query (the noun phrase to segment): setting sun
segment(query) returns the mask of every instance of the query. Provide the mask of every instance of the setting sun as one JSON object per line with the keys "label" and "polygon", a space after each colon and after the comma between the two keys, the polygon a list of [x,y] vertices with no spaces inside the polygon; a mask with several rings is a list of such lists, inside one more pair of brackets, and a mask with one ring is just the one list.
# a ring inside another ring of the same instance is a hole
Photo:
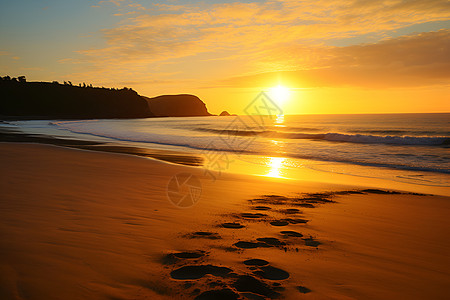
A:
{"label": "setting sun", "polygon": [[290,90],[286,87],[279,85],[269,89],[269,95],[273,101],[274,101],[279,105],[281,106],[282,105],[288,100],[289,100],[290,94]]}

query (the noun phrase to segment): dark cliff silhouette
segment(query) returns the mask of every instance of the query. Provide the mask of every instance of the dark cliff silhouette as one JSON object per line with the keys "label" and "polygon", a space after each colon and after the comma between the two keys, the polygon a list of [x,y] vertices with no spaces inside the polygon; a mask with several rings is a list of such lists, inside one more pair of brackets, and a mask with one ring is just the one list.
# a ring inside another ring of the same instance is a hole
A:
{"label": "dark cliff silhouette", "polygon": [[57,118],[64,119],[116,118],[134,118],[149,117],[153,116],[149,109],[146,101],[133,90],[128,88],[118,89],[95,88],[85,84],[78,86],[73,86],[71,82],[65,82],[65,84],[42,82],[26,82],[25,77],[21,76],[17,79],[6,76],[0,79],[0,116],[13,118],[34,119],[53,119]]}
{"label": "dark cliff silhouette", "polygon": [[143,97],[148,101],[149,107],[152,112],[155,116],[166,117],[177,117],[200,116],[209,116],[211,115],[207,110],[205,103],[200,100],[197,96],[186,94],[181,94],[179,95],[166,95],[158,96],[153,98]]}
{"label": "dark cliff silhouette", "polygon": [[167,95],[150,98],[141,96],[135,91],[129,88],[115,89],[93,87],[85,83],[75,86],[69,81],[60,84],[56,81],[51,82],[27,82],[24,76],[13,78],[6,76],[0,78],[0,118],[7,119],[84,119],[125,118],[170,117],[195,116],[210,116],[205,104],[197,97],[193,95]]}

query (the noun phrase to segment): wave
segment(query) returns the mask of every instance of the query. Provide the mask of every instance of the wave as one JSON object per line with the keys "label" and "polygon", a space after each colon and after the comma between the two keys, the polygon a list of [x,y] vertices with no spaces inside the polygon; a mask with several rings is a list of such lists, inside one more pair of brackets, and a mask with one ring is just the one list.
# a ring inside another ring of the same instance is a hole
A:
{"label": "wave", "polygon": [[435,146],[450,145],[450,137],[440,136],[436,137],[398,136],[391,136],[389,135],[385,136],[371,135],[353,134],[331,133],[312,134],[310,133],[299,133],[272,131],[262,131],[240,130],[217,129],[201,128],[196,128],[194,130],[226,135],[245,136],[260,136],[270,138],[297,139],[322,140],[334,142],[363,143],[361,144],[380,144],[403,145],[416,145]]}
{"label": "wave", "polygon": [[407,145],[437,145],[435,146],[444,145],[450,145],[450,137],[425,137],[403,136],[385,136],[363,135],[358,134],[354,135],[334,133],[328,133],[324,135],[324,140],[340,142],[362,143],[367,144],[384,144]]}
{"label": "wave", "polygon": [[447,132],[439,131],[423,131],[417,130],[413,131],[409,130],[400,130],[378,129],[369,130],[365,129],[361,129],[355,130],[357,129],[353,130],[348,130],[349,133],[364,134],[386,135],[391,135],[402,136],[406,135],[421,136],[435,136],[446,135],[444,136],[450,135],[450,132],[446,131]]}
{"label": "wave", "polygon": [[314,160],[332,162],[344,163],[362,166],[377,167],[411,171],[431,172],[447,174],[450,174],[450,170],[449,169],[433,167],[425,166],[418,166],[408,165],[396,163],[388,163],[361,161],[354,159],[347,159],[340,157],[331,157],[333,156],[326,157],[310,155],[305,155],[293,154],[287,156],[294,158]]}

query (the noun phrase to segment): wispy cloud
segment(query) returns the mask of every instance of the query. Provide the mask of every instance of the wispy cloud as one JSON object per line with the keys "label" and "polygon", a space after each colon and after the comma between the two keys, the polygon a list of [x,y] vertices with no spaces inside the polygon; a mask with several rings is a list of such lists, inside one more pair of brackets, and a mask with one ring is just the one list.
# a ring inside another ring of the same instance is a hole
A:
{"label": "wispy cloud", "polygon": [[111,3],[117,6],[120,6],[121,4],[124,0],[102,0],[98,2],[99,5],[107,3]]}
{"label": "wispy cloud", "polygon": [[222,81],[227,86],[263,86],[274,81],[281,80],[294,86],[313,87],[359,86],[369,88],[380,88],[437,85],[450,85],[450,39],[450,30],[442,30],[435,32],[423,33],[380,41],[379,43],[358,45],[343,47],[322,47],[291,49],[287,52],[291,58],[292,63],[300,61],[305,57],[307,66],[290,71],[266,72],[252,75],[235,77]]}
{"label": "wispy cloud", "polygon": [[[389,0],[385,1],[365,0],[278,1],[274,0],[254,3],[190,4],[153,4],[147,8],[130,1],[126,1],[129,8],[135,8],[136,15],[127,17],[116,28],[104,29],[103,35],[107,42],[107,47],[79,51],[83,62],[91,65],[91,71],[109,70],[115,72],[126,70],[153,70],[161,68],[165,64],[183,59],[193,61],[209,59],[241,63],[235,75],[278,71],[308,73],[311,78],[321,77],[312,81],[330,85],[334,73],[338,71],[343,75],[336,82],[348,82],[353,76],[354,84],[366,85],[373,81],[373,85],[381,84],[377,78],[362,80],[359,73],[365,74],[370,70],[374,76],[393,69],[387,66],[400,65],[396,70],[400,78],[407,78],[410,71],[417,77],[420,72],[439,78],[446,74],[445,70],[438,71],[447,60],[442,54],[436,55],[430,45],[434,43],[448,51],[448,31],[413,36],[383,41],[372,45],[359,45],[347,47],[327,47],[328,41],[373,33],[377,34],[419,23],[445,20],[449,18],[450,2],[439,0],[420,1],[416,0]],[[211,62],[208,66],[203,66],[206,79],[218,66]],[[112,0],[118,7],[125,2]],[[434,57],[427,60],[426,54]],[[190,76],[188,70],[184,76]],[[124,18],[125,12],[120,12]]]}

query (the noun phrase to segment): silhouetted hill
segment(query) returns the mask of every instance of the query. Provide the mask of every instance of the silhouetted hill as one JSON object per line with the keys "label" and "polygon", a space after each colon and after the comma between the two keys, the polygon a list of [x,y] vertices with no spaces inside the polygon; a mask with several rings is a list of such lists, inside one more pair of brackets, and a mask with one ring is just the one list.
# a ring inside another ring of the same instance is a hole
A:
{"label": "silhouetted hill", "polygon": [[178,95],[166,95],[158,96],[153,98],[143,97],[148,101],[149,107],[152,113],[156,116],[177,117],[200,116],[209,116],[211,115],[207,110],[205,103],[200,100],[197,96],[186,94],[182,94]]}
{"label": "silhouetted hill", "polygon": [[147,101],[137,94],[134,90],[125,88],[121,89],[112,89],[89,87],[84,84],[84,87],[78,86],[73,86],[69,83],[64,84],[44,82],[26,82],[25,77],[20,77],[17,79],[12,79],[8,76],[0,77],[0,116],[9,118],[36,119],[79,119],[102,118],[134,118],[149,117],[153,116],[148,106]]}

